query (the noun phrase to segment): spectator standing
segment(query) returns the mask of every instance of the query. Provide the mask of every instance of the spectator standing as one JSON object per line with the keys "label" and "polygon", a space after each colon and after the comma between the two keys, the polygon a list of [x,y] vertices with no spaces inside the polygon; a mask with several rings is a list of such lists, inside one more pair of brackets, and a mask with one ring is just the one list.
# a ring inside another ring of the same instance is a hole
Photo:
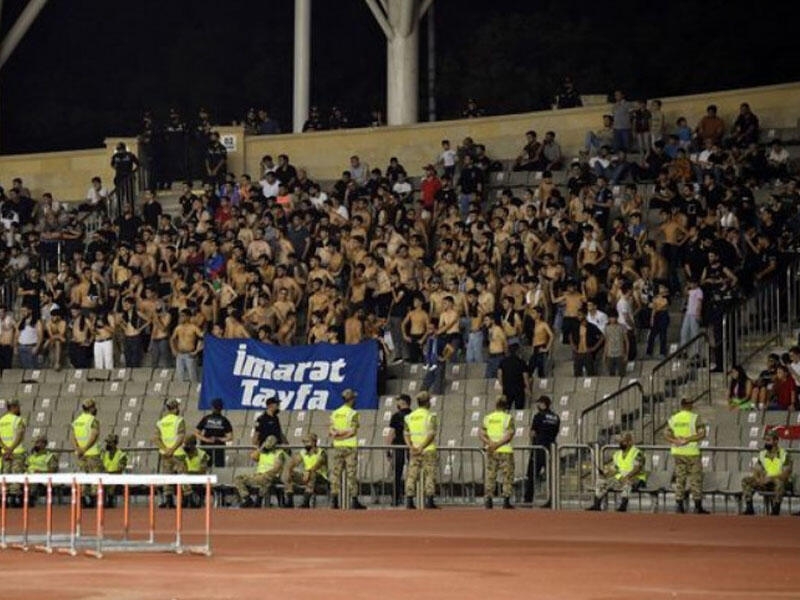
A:
{"label": "spectator standing", "polygon": [[666,131],[666,125],[664,115],[662,111],[662,104],[661,100],[655,99],[650,101],[650,134],[651,142],[654,146],[655,142],[663,141]]}
{"label": "spectator standing", "polygon": [[472,204],[476,199],[480,199],[483,191],[483,171],[477,166],[473,164],[472,158],[469,154],[465,154],[462,168],[460,172],[457,186],[459,198],[459,205],[462,218],[466,219]]}
{"label": "spectator standing", "polygon": [[503,395],[507,398],[509,407],[519,410],[524,410],[526,402],[526,391],[530,386],[530,376],[526,363],[518,356],[519,344],[511,344],[508,348],[508,355],[500,362],[497,374],[497,378],[502,390]]}
{"label": "spectator standing", "polygon": [[555,108],[560,109],[579,107],[583,106],[581,97],[570,76],[565,76],[555,96],[554,101]]}
{"label": "spectator standing", "polygon": [[204,172],[203,181],[216,187],[220,186],[225,182],[227,174],[227,150],[224,145],[220,142],[220,136],[218,132],[212,131],[209,136],[209,140],[204,157]]}
{"label": "spectator standing", "polygon": [[752,111],[748,103],[742,103],[739,110],[739,114],[734,122],[731,134],[731,143],[736,146],[743,148],[758,142],[759,132],[759,119]]}
{"label": "spectator standing", "polygon": [[133,203],[135,199],[135,185],[132,176],[139,166],[139,160],[134,154],[127,150],[126,146],[123,142],[119,142],[116,147],[116,150],[111,159],[111,166],[115,172],[114,183],[117,191],[119,202],[123,203],[128,202]]}
{"label": "spectator standing", "polygon": [[628,153],[630,149],[632,125],[631,120],[631,114],[634,108],[633,104],[626,99],[625,95],[620,89],[614,92],[615,101],[612,107],[613,127],[613,134],[614,138],[613,145],[614,152],[623,152]]}
{"label": "spectator standing", "polygon": [[635,136],[637,148],[641,156],[644,157],[650,148],[652,144],[651,127],[652,129],[652,113],[648,110],[646,100],[638,100],[635,107],[631,113],[631,117],[633,132]]}
{"label": "spectator standing", "polygon": [[226,443],[232,440],[233,436],[233,429],[231,423],[223,413],[224,404],[221,398],[216,398],[211,401],[212,412],[203,416],[197,426],[195,432],[195,436],[205,445],[214,447],[209,452],[211,464],[215,467],[221,468],[225,466],[225,453],[224,448]]}
{"label": "spectator standing", "polygon": [[142,215],[144,224],[150,227],[155,231],[159,230],[160,219],[162,215],[163,211],[161,204],[157,200],[153,191],[148,190],[144,194],[144,202],[142,208]]}
{"label": "spectator standing", "polygon": [[0,305],[0,372],[6,369],[10,369],[12,366],[15,338],[16,325],[12,315],[6,306]]}
{"label": "spectator standing", "polygon": [[184,309],[180,311],[179,322],[170,338],[170,347],[176,361],[176,380],[194,383],[198,382],[197,363],[197,356],[202,350],[204,332],[191,321],[191,311]]}
{"label": "spectator standing", "polygon": [[441,143],[442,151],[439,156],[437,164],[443,167],[443,175],[444,175],[452,179],[455,174],[455,170],[457,159],[457,152],[451,148],[450,140],[442,140]]}
{"label": "spectator standing", "polygon": [[20,319],[17,323],[16,328],[17,352],[21,368],[26,369],[35,369],[39,368],[39,355],[41,347],[44,341],[44,331],[42,321],[34,316],[30,308],[23,304],[20,309]]}
{"label": "spectator standing", "polygon": [[628,338],[626,328],[618,322],[618,315],[615,309],[609,312],[608,319],[604,334],[605,338],[604,349],[608,376],[623,376],[626,371],[626,366],[628,354]]}
{"label": "spectator standing", "polygon": [[604,342],[604,336],[598,328],[587,320],[587,314],[585,309],[581,308],[578,313],[578,325],[571,331],[569,341],[573,351],[573,376],[578,377],[586,376],[592,378],[595,374],[595,360],[596,354]]}
{"label": "spectator standing", "polygon": [[[688,279],[686,286],[686,305],[680,335],[680,345],[682,346],[699,334],[700,326],[702,320],[703,302],[703,291],[696,279]],[[690,356],[694,357],[697,353],[695,348],[690,349]]]}
{"label": "spectator standing", "polygon": [[462,111],[461,118],[476,118],[484,116],[484,112],[482,108],[479,108],[474,98],[468,98],[466,106]]}

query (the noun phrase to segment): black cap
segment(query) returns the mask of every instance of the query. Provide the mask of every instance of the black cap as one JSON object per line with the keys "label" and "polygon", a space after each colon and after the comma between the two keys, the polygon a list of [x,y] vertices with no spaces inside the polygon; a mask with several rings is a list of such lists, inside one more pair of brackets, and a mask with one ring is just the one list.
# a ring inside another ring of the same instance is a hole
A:
{"label": "black cap", "polygon": [[280,404],[275,396],[268,398],[266,401],[266,405],[269,406],[275,404]]}

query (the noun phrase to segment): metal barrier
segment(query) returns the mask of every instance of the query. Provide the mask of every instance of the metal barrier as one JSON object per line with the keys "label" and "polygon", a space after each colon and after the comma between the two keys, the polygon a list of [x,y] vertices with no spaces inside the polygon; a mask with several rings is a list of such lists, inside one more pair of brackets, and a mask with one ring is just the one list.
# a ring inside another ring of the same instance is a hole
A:
{"label": "metal barrier", "polygon": [[[638,431],[638,441],[644,441],[644,411],[648,408],[645,402],[645,391],[639,380],[631,380],[628,384],[585,409],[580,414],[578,424],[579,429],[578,440],[581,444],[593,442],[603,444],[612,436],[624,431]],[[589,439],[592,435],[597,435],[597,439]]]}
{"label": "metal barrier", "polygon": [[[553,460],[552,471],[554,475],[552,490],[552,507],[560,510],[566,501],[575,504],[579,505],[593,497],[596,483],[595,457],[595,447],[585,444],[565,444],[557,446],[552,455]],[[586,498],[587,490],[590,496]]]}
{"label": "metal barrier", "polygon": [[656,432],[665,424],[669,416],[678,409],[681,398],[687,398],[696,402],[706,397],[711,403],[710,341],[708,336],[704,331],[679,347],[654,367],[650,374],[650,394],[646,400],[648,407],[645,412],[647,422],[643,425],[644,441],[651,443],[655,441]]}
{"label": "metal barrier", "polygon": [[722,367],[725,372],[737,364],[744,364],[770,345],[780,344],[784,330],[781,307],[786,311],[793,301],[788,289],[783,289],[794,267],[788,267],[786,277],[775,277],[758,285],[751,296],[734,303],[725,313],[722,319]]}

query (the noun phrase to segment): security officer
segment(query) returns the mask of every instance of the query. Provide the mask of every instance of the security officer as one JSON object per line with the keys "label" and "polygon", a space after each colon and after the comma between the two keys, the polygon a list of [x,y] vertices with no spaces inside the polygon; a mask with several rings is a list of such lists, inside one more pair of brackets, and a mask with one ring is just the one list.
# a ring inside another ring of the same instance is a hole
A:
{"label": "security officer", "polygon": [[352,496],[351,509],[362,509],[367,508],[358,501],[358,484],[356,480],[357,468],[357,455],[359,420],[358,412],[353,408],[357,396],[356,392],[347,388],[342,394],[343,405],[331,413],[330,420],[329,435],[333,441],[334,453],[333,458],[331,488],[331,508],[337,509],[340,505],[341,471],[346,470],[346,486]]}
{"label": "security officer", "polygon": [[[85,399],[82,404],[82,412],[72,423],[71,439],[75,452],[77,465],[79,472],[88,473],[97,473],[102,471],[102,463],[100,455],[100,448],[98,443],[100,430],[100,424],[96,417],[97,409],[95,401],[91,399]],[[83,494],[82,501],[85,507],[90,507],[94,505],[94,498],[97,492],[97,486],[91,486],[89,494]]]}
{"label": "security officer", "polygon": [[618,450],[614,452],[611,463],[603,469],[603,475],[598,481],[595,493],[594,503],[586,510],[593,511],[601,510],[603,500],[610,490],[621,492],[621,500],[616,512],[627,512],[630,493],[644,486],[647,479],[645,468],[645,457],[641,450],[635,446],[632,434],[628,432],[620,437]]}
{"label": "security officer", "polygon": [[[293,496],[295,492],[295,486],[303,486],[303,501],[299,508],[309,508],[311,504],[311,499],[319,488],[323,487],[328,478],[327,465],[327,455],[324,449],[318,447],[318,436],[313,433],[308,433],[302,439],[304,447],[297,455],[292,457],[285,472],[284,481],[286,491],[284,507],[290,508],[294,506]],[[296,470],[297,465],[302,465],[302,470]]]}
{"label": "security officer", "polygon": [[[19,400],[9,398],[6,402],[6,412],[0,419],[0,454],[2,454],[2,461],[0,465],[0,471],[4,474],[21,474],[25,472],[26,466],[26,455],[23,441],[26,429],[26,422],[20,415],[20,409]],[[22,506],[22,493],[20,484],[10,484],[7,490],[10,497],[8,501],[8,506]]]}
{"label": "security officer", "polygon": [[437,454],[435,440],[438,427],[437,415],[430,410],[430,396],[428,392],[424,391],[416,396],[418,408],[405,417],[404,438],[410,454],[405,486],[406,504],[406,509],[415,509],[414,496],[418,478],[422,475],[424,479],[425,508],[432,509],[438,508],[434,502],[437,465]]}
{"label": "security officer", "polygon": [[256,472],[248,475],[242,474],[236,476],[234,482],[239,498],[239,507],[244,508],[256,506],[250,494],[250,488],[258,488],[261,497],[265,499],[267,506],[270,506],[270,489],[280,481],[280,477],[283,470],[286,455],[284,451],[277,447],[278,439],[272,435],[265,440],[260,449],[251,452],[251,459],[257,463]]}
{"label": "security officer", "polygon": [[[207,474],[210,463],[210,455],[204,450],[197,447],[197,440],[194,434],[189,434],[185,438],[182,446],[174,454],[175,459],[179,461],[179,471],[184,474],[197,475]],[[197,489],[190,485],[182,485],[184,498],[183,503],[184,507],[193,508],[198,508],[202,505],[201,496]]]}
{"label": "security officer", "polygon": [[[119,443],[119,437],[115,434],[108,434],[105,439],[104,444],[104,448],[101,454],[101,458],[104,472],[110,474],[123,474],[127,467],[128,455],[118,447]],[[118,492],[118,486],[111,486],[107,489],[104,501],[106,508],[115,508]]]}
{"label": "security officer", "polygon": [[764,449],[758,453],[758,461],[754,467],[752,476],[742,478],[742,491],[746,506],[743,515],[755,515],[753,504],[753,495],[755,491],[772,492],[772,505],[771,514],[776,516],[780,514],[781,502],[785,492],[787,482],[791,476],[793,465],[791,457],[784,448],[779,447],[779,436],[775,430],[766,433],[764,437]]}
{"label": "security officer", "polygon": [[502,395],[497,398],[495,410],[484,417],[483,423],[480,433],[480,437],[486,451],[485,504],[486,509],[493,509],[493,497],[495,490],[498,472],[500,472],[502,486],[503,508],[508,509],[514,508],[509,501],[512,491],[514,472],[513,449],[511,443],[515,433],[513,421],[509,409],[509,403],[507,397]]}
{"label": "security officer", "polygon": [[665,436],[671,447],[671,451],[675,464],[674,470],[675,476],[674,491],[676,498],[678,513],[685,513],[685,498],[687,490],[687,481],[695,507],[695,514],[709,514],[702,506],[702,466],[699,443],[706,435],[706,427],[698,414],[692,411],[693,401],[683,398],[680,404],[681,410],[671,416],[668,421],[667,431]]}
{"label": "security officer", "polygon": [[412,412],[410,408],[411,398],[406,394],[401,394],[395,398],[396,410],[391,416],[384,440],[386,444],[395,448],[388,451],[387,456],[393,467],[394,474],[393,489],[393,505],[400,506],[404,492],[403,473],[408,453],[404,437],[405,417]]}
{"label": "security officer", "polygon": [[[551,410],[551,398],[543,394],[536,400],[537,412],[532,421],[530,433],[532,445],[549,448],[556,443],[556,439],[560,431],[560,417]],[[547,455],[544,449],[538,448],[531,452],[528,463],[524,492],[524,501],[530,503],[534,498],[534,481],[540,478],[546,467]],[[549,507],[549,502],[543,507]]]}
{"label": "security officer", "polygon": [[[58,472],[58,457],[47,448],[48,441],[46,436],[40,435],[33,440],[33,446],[26,460],[27,473],[35,474],[54,473]],[[39,494],[46,488],[42,484],[30,486],[30,495],[29,506],[35,506]]]}
{"label": "security officer", "polygon": [[[175,399],[168,399],[165,404],[166,412],[157,423],[153,441],[158,446],[160,455],[159,473],[168,474],[177,474],[181,472],[181,462],[174,455],[183,443],[186,433],[185,421],[179,414],[179,402]],[[163,486],[162,491],[163,498],[159,508],[175,508],[173,493],[171,486]]]}

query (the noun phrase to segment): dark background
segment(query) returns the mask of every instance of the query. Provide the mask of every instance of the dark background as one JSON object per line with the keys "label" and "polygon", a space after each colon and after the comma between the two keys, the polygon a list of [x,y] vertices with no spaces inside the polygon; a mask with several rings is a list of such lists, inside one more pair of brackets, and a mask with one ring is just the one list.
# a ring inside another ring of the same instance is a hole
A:
{"label": "dark background", "polygon": [[[190,121],[200,105],[209,107],[215,124],[241,120],[248,106],[267,106],[286,132],[291,129],[293,42],[293,2],[289,0],[139,0],[125,3],[105,0],[50,0],[0,74],[0,139],[4,153],[95,147],[107,136],[136,134],[142,110],[149,107],[162,119],[170,106],[177,106]],[[554,90],[564,74],[571,74],[581,93],[609,93],[620,87],[632,98],[667,96],[800,80],[800,65],[793,3],[752,3],[676,0],[660,3],[637,0],[580,1],[514,0],[490,2],[436,0],[437,100],[439,119],[457,116],[467,96],[474,96],[489,114],[547,109]],[[366,120],[371,109],[385,106],[385,38],[363,0],[314,0],[312,12],[312,104],[318,104],[326,116],[331,105],[342,107],[355,125]],[[420,33],[420,117],[427,120],[426,83],[426,28],[424,20]],[[7,30],[24,5],[23,0],[4,0],[2,30]]]}

